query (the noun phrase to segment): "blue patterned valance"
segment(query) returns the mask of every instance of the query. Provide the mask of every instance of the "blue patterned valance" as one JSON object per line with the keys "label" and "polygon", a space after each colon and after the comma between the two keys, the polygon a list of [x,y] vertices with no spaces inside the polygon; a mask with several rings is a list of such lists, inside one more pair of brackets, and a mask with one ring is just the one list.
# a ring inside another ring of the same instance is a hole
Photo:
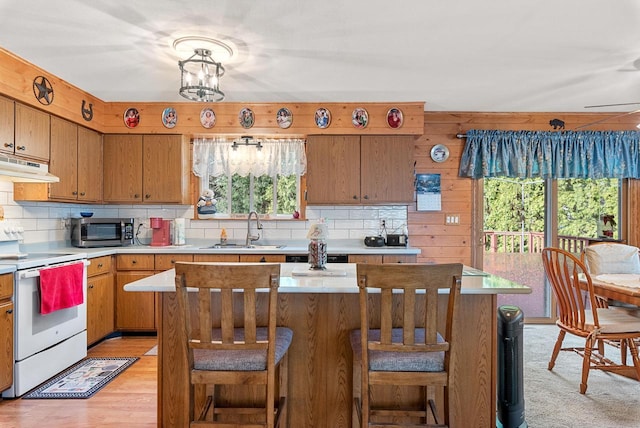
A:
{"label": "blue patterned valance", "polygon": [[493,177],[546,178],[640,178],[640,131],[565,131],[559,132],[543,131],[468,130],[459,170],[459,176],[474,178]]}

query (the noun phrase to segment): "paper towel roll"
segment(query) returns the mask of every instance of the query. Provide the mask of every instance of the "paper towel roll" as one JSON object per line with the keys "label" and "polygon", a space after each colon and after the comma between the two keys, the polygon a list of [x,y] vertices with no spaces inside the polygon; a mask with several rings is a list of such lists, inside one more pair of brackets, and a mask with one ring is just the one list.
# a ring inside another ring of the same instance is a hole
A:
{"label": "paper towel roll", "polygon": [[176,218],[174,221],[174,235],[173,233],[174,240],[173,245],[186,245],[186,219],[182,218]]}

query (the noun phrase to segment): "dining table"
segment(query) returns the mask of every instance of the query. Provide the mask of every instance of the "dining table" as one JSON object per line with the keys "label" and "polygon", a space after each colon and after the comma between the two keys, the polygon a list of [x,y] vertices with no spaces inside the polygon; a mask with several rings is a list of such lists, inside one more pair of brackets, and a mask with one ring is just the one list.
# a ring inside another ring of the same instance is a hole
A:
{"label": "dining table", "polygon": [[591,276],[595,294],[604,298],[631,305],[640,307],[640,274],[629,274],[624,273],[620,274],[602,274]]}

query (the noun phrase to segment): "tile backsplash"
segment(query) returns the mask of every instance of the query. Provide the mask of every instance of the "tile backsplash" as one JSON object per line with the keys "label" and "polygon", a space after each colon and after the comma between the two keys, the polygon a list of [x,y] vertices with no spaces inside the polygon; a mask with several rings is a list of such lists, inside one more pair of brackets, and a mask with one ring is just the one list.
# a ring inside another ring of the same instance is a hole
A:
{"label": "tile backsplash", "polygon": [[[90,211],[97,217],[133,217],[139,232],[138,237],[141,244],[150,243],[149,217],[162,217],[167,219],[182,218],[187,219],[186,240],[201,240],[218,242],[222,228],[226,229],[229,241],[244,241],[247,231],[247,219],[214,219],[200,220],[194,219],[194,205],[93,205],[45,202],[14,202],[13,197],[13,183],[0,181],[0,205],[4,208],[5,218],[18,222],[24,229],[24,244],[31,244],[68,241],[68,218],[79,216],[79,212]],[[305,240],[310,223],[322,217],[328,225],[330,239],[362,239],[366,236],[379,233],[381,219],[385,221],[388,233],[401,233],[407,224],[407,206],[308,206],[306,212],[306,220],[287,219],[263,221],[263,229],[261,233],[261,242],[285,240]]]}

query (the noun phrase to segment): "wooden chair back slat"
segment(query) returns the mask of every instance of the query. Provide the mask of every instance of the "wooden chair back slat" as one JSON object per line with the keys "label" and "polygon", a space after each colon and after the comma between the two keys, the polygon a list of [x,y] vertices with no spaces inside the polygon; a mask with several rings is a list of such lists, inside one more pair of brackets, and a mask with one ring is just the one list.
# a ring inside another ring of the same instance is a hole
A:
{"label": "wooden chair back slat", "polygon": [[415,290],[410,288],[406,288],[402,287],[403,297],[403,344],[410,345],[415,343],[415,332],[416,322],[415,318],[416,298]]}
{"label": "wooden chair back slat", "polygon": [[381,327],[380,325],[381,333],[380,342],[384,344],[390,344],[392,339],[391,338],[391,334],[393,325],[392,316],[393,297],[392,293],[393,289],[383,289],[381,292],[381,310],[380,319]]}

